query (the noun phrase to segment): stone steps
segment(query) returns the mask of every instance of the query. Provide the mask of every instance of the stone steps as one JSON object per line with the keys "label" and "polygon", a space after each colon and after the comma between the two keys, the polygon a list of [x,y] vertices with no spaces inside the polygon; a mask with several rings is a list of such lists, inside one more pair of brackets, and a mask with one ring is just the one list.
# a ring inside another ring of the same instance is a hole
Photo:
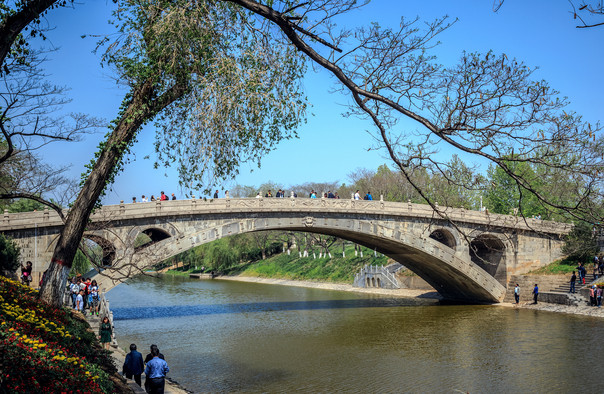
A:
{"label": "stone steps", "polygon": [[[537,283],[539,288],[539,293],[554,292],[560,292],[557,290],[570,280],[562,275],[512,275],[507,287],[506,295],[503,302],[514,302],[514,289],[517,282],[520,287],[520,301],[532,301],[533,299],[532,293],[535,283]],[[565,291],[568,292],[568,286]]]}
{"label": "stone steps", "polygon": [[576,283],[576,293],[568,293],[570,286],[570,275],[514,275],[509,282],[504,302],[515,302],[514,297],[514,288],[517,282],[520,287],[520,302],[531,302],[533,299],[532,292],[535,282],[539,287],[539,301],[549,303],[578,306],[583,306],[588,305],[589,299],[589,287],[593,284],[588,282],[584,285]]}

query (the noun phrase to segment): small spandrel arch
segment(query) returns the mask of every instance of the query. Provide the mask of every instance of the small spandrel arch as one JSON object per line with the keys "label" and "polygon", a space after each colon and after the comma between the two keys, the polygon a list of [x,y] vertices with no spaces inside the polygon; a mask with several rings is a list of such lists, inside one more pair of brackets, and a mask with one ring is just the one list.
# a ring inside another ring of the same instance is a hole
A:
{"label": "small spandrel arch", "polygon": [[172,236],[164,230],[157,228],[152,227],[142,230],[137,236],[134,241],[134,247],[137,251],[164,240],[169,238]]}
{"label": "small spandrel arch", "polygon": [[449,230],[440,228],[436,230],[431,233],[429,237],[445,245],[454,250],[456,249],[457,243],[455,237]]}
{"label": "small spandrel arch", "polygon": [[109,267],[113,265],[116,255],[116,248],[111,242],[104,238],[96,235],[84,235],[83,247],[86,255],[93,261],[93,263],[102,267]]}

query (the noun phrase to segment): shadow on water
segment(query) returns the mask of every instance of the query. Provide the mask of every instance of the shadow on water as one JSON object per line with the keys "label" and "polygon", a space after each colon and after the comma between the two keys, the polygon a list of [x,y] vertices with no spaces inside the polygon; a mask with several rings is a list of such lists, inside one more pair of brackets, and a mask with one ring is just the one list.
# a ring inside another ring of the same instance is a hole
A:
{"label": "shadow on water", "polygon": [[431,302],[426,300],[422,301],[400,298],[380,298],[375,299],[328,300],[271,302],[247,303],[239,303],[204,305],[170,306],[119,308],[113,309],[114,320],[127,320],[206,315],[229,314],[262,312],[317,310],[364,308],[382,308],[424,305],[434,305],[438,303],[435,299]]}

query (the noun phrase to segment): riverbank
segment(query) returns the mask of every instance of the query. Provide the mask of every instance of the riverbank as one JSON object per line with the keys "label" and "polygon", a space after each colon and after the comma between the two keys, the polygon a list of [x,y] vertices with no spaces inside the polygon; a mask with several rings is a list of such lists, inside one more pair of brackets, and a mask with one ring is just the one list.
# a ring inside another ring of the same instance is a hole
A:
{"label": "riverbank", "polygon": [[252,277],[246,276],[220,276],[215,279],[236,281],[279,285],[322,289],[327,290],[332,290],[354,292],[358,293],[386,295],[400,297],[425,298],[439,300],[443,298],[435,291],[431,291],[410,289],[394,289],[372,288],[363,288],[355,287],[349,284],[339,283],[320,282],[299,280],[293,280],[269,278]]}
{"label": "riverbank", "polygon": [[[526,309],[540,310],[544,311],[570,314],[588,316],[596,317],[600,318],[604,318],[604,308],[601,308],[584,305],[578,306],[555,304],[546,303],[540,302],[536,305],[531,302],[521,303],[519,307]],[[515,304],[503,303],[500,305],[515,307]]]}
{"label": "riverbank", "polygon": [[[344,284],[278,279],[238,276],[221,276],[216,279],[257,283],[282,285],[344,291],[371,294],[376,294],[400,297],[423,298],[438,300],[443,299],[437,292],[433,291],[406,289],[359,288],[348,284]],[[520,307],[526,309],[541,310],[551,312],[571,314],[604,318],[604,308],[600,308],[587,306],[575,306],[545,303],[541,302],[535,305],[530,302],[520,303]],[[513,303],[500,303],[493,305],[508,307],[517,307]]]}

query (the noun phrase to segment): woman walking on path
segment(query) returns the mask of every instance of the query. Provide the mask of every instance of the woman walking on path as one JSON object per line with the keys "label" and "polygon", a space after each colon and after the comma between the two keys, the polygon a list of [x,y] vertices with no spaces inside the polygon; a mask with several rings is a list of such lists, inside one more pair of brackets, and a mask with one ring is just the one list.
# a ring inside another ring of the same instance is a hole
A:
{"label": "woman walking on path", "polygon": [[112,332],[112,328],[108,318],[109,317],[105,316],[100,326],[99,331],[99,336],[100,342],[101,342],[104,349],[109,350],[109,345],[111,341]]}
{"label": "woman walking on path", "polygon": [[92,280],[92,282],[90,288],[90,298],[89,302],[90,308],[90,313],[91,317],[95,312],[98,317],[99,313],[99,303],[98,286],[96,280]]}

